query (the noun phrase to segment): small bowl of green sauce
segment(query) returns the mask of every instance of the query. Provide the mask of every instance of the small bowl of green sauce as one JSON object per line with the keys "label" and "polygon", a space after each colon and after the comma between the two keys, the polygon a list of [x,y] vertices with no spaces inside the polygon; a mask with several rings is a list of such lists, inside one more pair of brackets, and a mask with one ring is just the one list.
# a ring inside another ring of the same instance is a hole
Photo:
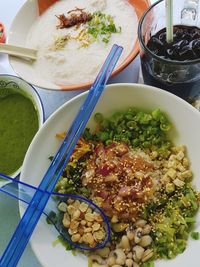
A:
{"label": "small bowl of green sauce", "polygon": [[27,150],[33,138],[41,126],[42,126],[45,119],[44,116],[44,110],[42,102],[40,97],[34,87],[18,77],[10,75],[0,75],[0,173],[11,176],[12,177],[16,177],[20,172],[21,167]]}

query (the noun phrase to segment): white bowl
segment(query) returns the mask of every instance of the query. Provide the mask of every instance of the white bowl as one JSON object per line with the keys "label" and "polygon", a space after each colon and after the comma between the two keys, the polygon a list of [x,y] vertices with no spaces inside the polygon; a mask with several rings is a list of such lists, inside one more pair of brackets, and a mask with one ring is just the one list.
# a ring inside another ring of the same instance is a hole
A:
{"label": "white bowl", "polygon": [[[26,46],[26,39],[29,32],[31,28],[41,14],[41,12],[47,9],[57,1],[55,0],[27,0],[21,8],[14,19],[11,26],[8,37],[8,43],[11,44],[21,46],[23,47]],[[14,71],[21,77],[28,82],[39,87],[54,90],[73,90],[88,89],[92,82],[91,80],[83,82],[74,82],[71,84],[66,84],[62,82],[57,81],[56,83],[51,81],[43,75],[39,74],[44,71],[41,66],[42,71],[38,74],[32,64],[25,60],[18,58],[10,56],[9,59],[11,65]],[[132,29],[135,29],[132,43],[130,47],[130,53],[122,60],[121,64],[117,67],[113,73],[113,75],[117,74],[130,64],[132,60],[136,57],[139,51],[139,44],[137,38],[137,25],[140,18],[149,5],[149,0],[127,0],[133,7],[135,11],[135,16],[134,14]],[[77,74],[81,73],[81,65],[80,68],[76,70]],[[104,60],[99,54],[99,62]],[[68,56],[70,58],[70,50]],[[88,57],[87,63],[90,59]],[[90,71],[88,68],[88,74]],[[98,50],[96,53],[98,54]],[[70,62],[69,67],[70,69]]]}
{"label": "white bowl", "polygon": [[[200,181],[199,177],[200,171],[200,163],[199,158],[200,144],[199,140],[200,132],[200,113],[188,103],[181,99],[163,90],[145,85],[135,84],[114,84],[107,86],[96,107],[94,112],[101,112],[108,115],[115,111],[124,109],[130,107],[136,107],[149,110],[159,108],[166,113],[173,124],[177,128],[173,132],[173,141],[177,144],[184,144],[187,146],[188,154],[191,164],[191,168],[194,174],[194,185],[200,190]],[[88,92],[85,92],[66,103],[55,112],[45,123],[42,129],[36,135],[26,155],[21,174],[21,181],[37,186],[41,180],[50,163],[49,156],[54,155],[59,146],[59,142],[55,137],[55,133],[66,131],[86,96]],[[66,264],[71,267],[83,266],[87,266],[87,260],[81,255],[73,256],[71,252],[67,252],[64,247],[60,244],[53,246],[52,242],[56,240],[58,235],[55,229],[51,226],[47,225],[44,217],[42,217],[31,239],[31,245],[38,259],[44,267],[62,267]],[[184,253],[178,256],[173,260],[156,262],[155,267],[178,267],[176,266],[186,267],[190,266],[195,267],[199,267],[199,261],[200,241],[189,240],[188,247]],[[200,231],[200,211],[197,217],[197,223],[195,231]],[[91,118],[88,124],[89,128],[94,126],[93,119]]]}
{"label": "white bowl", "polygon": [[[0,74],[0,90],[4,88],[10,88],[17,89],[20,91],[24,91],[27,97],[29,97],[33,103],[37,111],[38,115],[38,120],[39,130],[43,124],[45,120],[44,112],[44,108],[42,102],[42,101],[38,93],[33,86],[29,84],[20,78],[12,75],[2,74]],[[14,178],[15,177],[20,173],[21,169],[21,167],[13,173],[8,175]],[[1,109],[0,111],[1,113]]]}

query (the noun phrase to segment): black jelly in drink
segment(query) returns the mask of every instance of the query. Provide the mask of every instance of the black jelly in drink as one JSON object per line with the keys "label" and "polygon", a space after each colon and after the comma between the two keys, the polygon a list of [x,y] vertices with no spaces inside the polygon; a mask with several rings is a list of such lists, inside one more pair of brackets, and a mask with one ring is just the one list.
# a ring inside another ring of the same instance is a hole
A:
{"label": "black jelly in drink", "polygon": [[[176,25],[173,30],[173,42],[169,43],[166,40],[166,28],[162,29],[150,38],[147,44],[147,48],[154,54],[161,58],[168,60],[164,61],[151,57],[153,56],[146,52],[145,51],[142,57],[142,67],[144,82],[157,87],[162,88],[175,94],[185,99],[192,97],[200,93],[200,29],[194,26],[190,26]],[[196,63],[190,62],[196,60],[198,61]]]}

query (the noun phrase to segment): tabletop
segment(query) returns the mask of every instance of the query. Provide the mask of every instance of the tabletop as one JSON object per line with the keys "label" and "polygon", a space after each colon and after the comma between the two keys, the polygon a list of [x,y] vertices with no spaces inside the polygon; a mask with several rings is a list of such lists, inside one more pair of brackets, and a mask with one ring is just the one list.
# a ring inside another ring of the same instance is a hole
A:
{"label": "tabletop", "polygon": [[[11,199],[0,193],[0,211],[1,217],[7,218],[7,220],[0,220],[0,255],[1,255],[7,243],[19,220],[19,214],[17,201]],[[83,91],[60,92],[52,91],[41,89],[36,87],[36,89],[40,95],[43,103],[44,104],[45,116],[46,119],[60,106],[67,101],[78,94],[79,94]],[[0,18],[1,22],[5,25],[6,31],[8,34],[11,23],[19,9],[23,5],[26,0],[0,0]],[[138,82],[139,70],[139,57],[135,57],[137,58],[123,71],[115,77],[110,80],[109,83],[129,82],[133,83]],[[34,254],[32,250],[30,245],[28,245],[24,254],[18,265],[20,267],[41,267],[41,266]],[[0,74],[12,74],[16,75],[9,64],[7,56],[0,54]],[[155,0],[151,1],[155,3]]]}

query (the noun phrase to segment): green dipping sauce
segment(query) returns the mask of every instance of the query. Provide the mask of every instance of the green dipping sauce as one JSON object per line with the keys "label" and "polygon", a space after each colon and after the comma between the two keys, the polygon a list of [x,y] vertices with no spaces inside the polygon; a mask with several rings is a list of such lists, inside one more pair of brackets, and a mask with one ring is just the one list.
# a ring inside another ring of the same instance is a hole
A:
{"label": "green dipping sauce", "polygon": [[7,88],[0,90],[0,173],[10,175],[16,171],[22,165],[24,158],[26,152],[33,138],[39,127],[38,117],[38,113],[31,99],[21,90],[16,90]]}

